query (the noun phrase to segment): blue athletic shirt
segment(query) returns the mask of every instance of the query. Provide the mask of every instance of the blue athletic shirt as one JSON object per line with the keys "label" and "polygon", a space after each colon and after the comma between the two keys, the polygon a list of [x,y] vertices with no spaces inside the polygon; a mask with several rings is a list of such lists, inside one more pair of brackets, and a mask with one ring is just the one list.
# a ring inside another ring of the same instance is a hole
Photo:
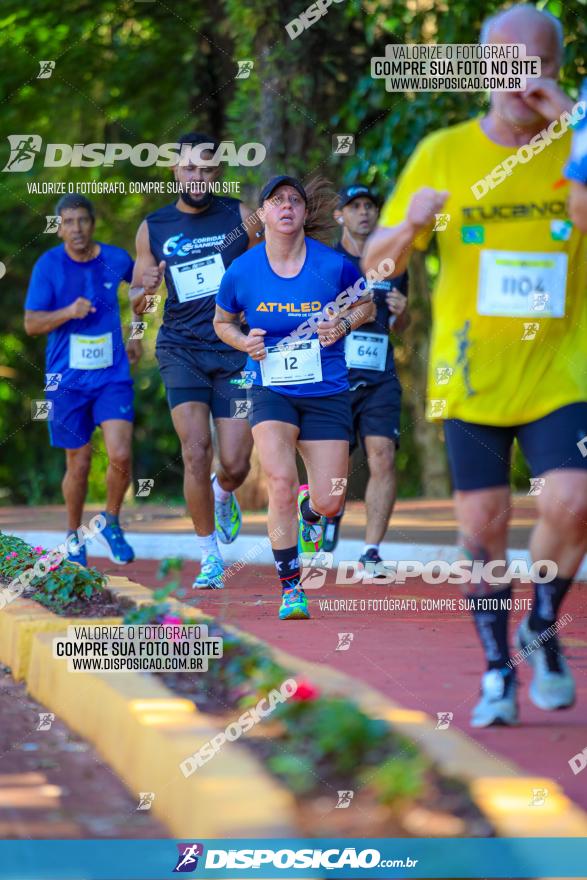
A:
{"label": "blue athletic shirt", "polygon": [[[219,307],[232,314],[244,313],[246,322],[250,328],[267,330],[263,340],[266,347],[281,342],[314,314],[318,313],[344,290],[354,285],[361,275],[357,268],[340,253],[306,236],[306,256],[304,264],[298,275],[292,278],[282,278],[271,269],[264,242],[234,260],[223,276],[216,299]],[[271,385],[271,390],[292,397],[322,397],[342,392],[349,389],[348,374],[345,360],[344,338],[320,350],[323,380],[318,383],[295,384],[284,386]],[[263,385],[259,363],[248,357],[246,369],[254,374],[253,385]],[[306,339],[318,339],[315,332]]]}
{"label": "blue athletic shirt", "polygon": [[[133,260],[125,250],[115,246],[99,243],[100,249],[98,256],[88,262],[78,262],[68,256],[62,243],[42,255],[34,265],[25,303],[25,309],[35,311],[53,311],[66,307],[81,296],[91,301],[96,310],[82,319],[71,319],[49,333],[46,348],[46,373],[60,373],[59,387],[92,391],[110,382],[132,381],[122,333],[118,299],[118,289],[121,281],[132,281]],[[77,369],[69,367],[70,349],[70,335],[75,334],[96,337],[112,332],[112,366],[95,369]]]}

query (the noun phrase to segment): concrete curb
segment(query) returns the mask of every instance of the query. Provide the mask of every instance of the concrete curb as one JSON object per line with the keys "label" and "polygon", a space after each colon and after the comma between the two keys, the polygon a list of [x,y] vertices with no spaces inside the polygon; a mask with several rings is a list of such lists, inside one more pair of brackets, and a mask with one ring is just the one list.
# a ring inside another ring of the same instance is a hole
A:
{"label": "concrete curb", "polygon": [[[0,611],[0,661],[10,668],[14,679],[20,681],[27,678],[34,638],[39,633],[51,633],[55,635],[66,631],[68,625],[85,625],[94,623],[96,619],[59,617],[34,601],[19,598]],[[103,618],[99,621],[105,625],[120,623],[120,618]]]}
{"label": "concrete curb", "polygon": [[[65,632],[68,625],[121,623],[121,618],[96,619],[60,618],[32,601],[18,599],[0,612],[0,660],[13,669],[14,678],[26,679],[28,691],[34,699],[56,714],[73,730],[93,745],[137,797],[140,792],[155,792],[152,811],[166,826],[173,837],[241,838],[254,837],[295,837],[294,801],[288,791],[277,783],[249,751],[236,743],[226,742],[222,749],[222,760],[209,762],[187,779],[181,773],[179,764],[221,731],[213,716],[201,715],[190,700],[179,698],[153,677],[137,673],[68,673],[66,660],[52,658],[52,641],[56,634]],[[150,591],[133,588],[124,594],[143,602],[151,600]]]}
{"label": "concrete curb", "polygon": [[[200,555],[194,534],[144,533],[128,531],[126,536],[135,551],[137,559],[161,559],[171,556],[178,556],[190,561],[199,561]],[[461,557],[457,545],[417,543],[383,542],[380,549],[382,558],[389,561],[412,560],[424,563],[436,561],[454,562]],[[231,564],[237,561],[259,565],[273,565],[274,561],[267,535],[242,535],[233,544],[220,546],[224,561]],[[10,533],[34,546],[55,547],[64,539],[63,533],[52,531],[14,531]],[[334,555],[334,562],[357,560],[363,551],[363,542],[358,540],[341,539]],[[508,559],[524,560],[530,566],[531,560],[528,549],[508,549]],[[93,540],[88,546],[88,553],[95,558],[108,558],[105,547]],[[587,580],[587,556],[583,561],[575,580]]]}
{"label": "concrete curb", "polygon": [[[567,797],[557,783],[550,778],[529,776],[514,764],[493,756],[459,729],[436,730],[436,720],[422,712],[406,709],[390,700],[379,691],[348,675],[325,665],[306,661],[271,646],[231,625],[224,625],[225,629],[251,644],[264,646],[278,663],[294,673],[309,679],[325,693],[343,695],[353,700],[369,715],[386,720],[401,734],[416,742],[427,755],[435,761],[444,773],[458,777],[468,784],[472,798],[501,837],[587,837],[587,814]],[[109,586],[114,592],[140,602],[149,601],[150,590],[121,577],[110,578]],[[197,609],[172,599],[173,607],[185,615],[204,620],[211,618]],[[534,787],[548,789],[548,797],[542,807],[529,806]]]}

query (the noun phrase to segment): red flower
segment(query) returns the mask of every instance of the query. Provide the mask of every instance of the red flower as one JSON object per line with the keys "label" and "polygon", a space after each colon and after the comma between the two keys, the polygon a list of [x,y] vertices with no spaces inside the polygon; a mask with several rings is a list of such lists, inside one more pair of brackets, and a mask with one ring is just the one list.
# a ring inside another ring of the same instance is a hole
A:
{"label": "red flower", "polygon": [[315,700],[320,694],[319,689],[313,684],[307,680],[303,679],[297,680],[297,689],[292,695],[290,699],[295,700]]}

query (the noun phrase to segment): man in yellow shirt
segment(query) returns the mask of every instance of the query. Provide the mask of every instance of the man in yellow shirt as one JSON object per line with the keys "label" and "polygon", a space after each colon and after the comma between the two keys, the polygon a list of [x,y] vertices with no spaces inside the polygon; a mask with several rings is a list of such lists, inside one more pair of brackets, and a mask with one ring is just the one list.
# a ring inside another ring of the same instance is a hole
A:
{"label": "man in yellow shirt", "polygon": [[[484,24],[482,42],[526,44],[526,55],[541,57],[541,79],[529,79],[525,92],[493,92],[488,115],[430,134],[415,150],[383,210],[378,229],[367,243],[362,267],[373,268],[384,256],[395,260],[398,273],[404,270],[413,247],[424,250],[431,238],[435,216],[445,214],[437,224],[441,267],[433,297],[433,321],[428,383],[428,418],[443,419],[464,557],[486,563],[505,560],[511,504],[509,477],[512,443],[516,437],[531,469],[539,516],[530,541],[532,560],[553,560],[559,573],[550,583],[535,583],[532,611],[518,629],[518,647],[532,646],[527,657],[535,670],[529,697],[542,710],[573,706],[576,686],[551,627],[587,548],[587,238],[587,173],[570,182],[563,177],[574,125],[586,114],[555,84],[562,58],[562,31],[556,18],[523,4],[497,14]],[[474,619],[487,661],[479,702],[473,711],[472,726],[517,723],[515,664],[511,662],[507,632],[512,583],[504,583],[506,564],[493,568],[493,578],[470,586]]]}

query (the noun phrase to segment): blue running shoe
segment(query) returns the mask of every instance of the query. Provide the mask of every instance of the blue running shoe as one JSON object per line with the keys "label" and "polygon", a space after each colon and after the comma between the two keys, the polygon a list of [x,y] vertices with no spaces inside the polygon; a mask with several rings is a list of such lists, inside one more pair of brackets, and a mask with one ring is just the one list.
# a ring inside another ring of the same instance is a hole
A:
{"label": "blue running shoe", "polygon": [[125,539],[123,530],[118,523],[114,523],[108,525],[100,532],[95,535],[91,540],[96,540],[105,546],[107,550],[109,558],[115,563],[122,565],[130,564],[135,558],[134,551]]}
{"label": "blue running shoe", "polygon": [[200,573],[197,576],[192,585],[193,589],[223,589],[224,564],[222,559],[214,554],[210,554],[202,560]]}
{"label": "blue running shoe", "polygon": [[[224,501],[215,500],[215,526],[218,538],[222,543],[227,544],[234,542],[238,535],[242,524],[242,514],[234,493],[230,493],[229,497]],[[213,484],[217,479],[214,473],[211,478]]]}
{"label": "blue running shoe", "polygon": [[74,562],[82,566],[87,567],[87,553],[85,544],[80,544],[75,531],[68,534],[66,542],[69,549],[66,559],[71,562]]}

